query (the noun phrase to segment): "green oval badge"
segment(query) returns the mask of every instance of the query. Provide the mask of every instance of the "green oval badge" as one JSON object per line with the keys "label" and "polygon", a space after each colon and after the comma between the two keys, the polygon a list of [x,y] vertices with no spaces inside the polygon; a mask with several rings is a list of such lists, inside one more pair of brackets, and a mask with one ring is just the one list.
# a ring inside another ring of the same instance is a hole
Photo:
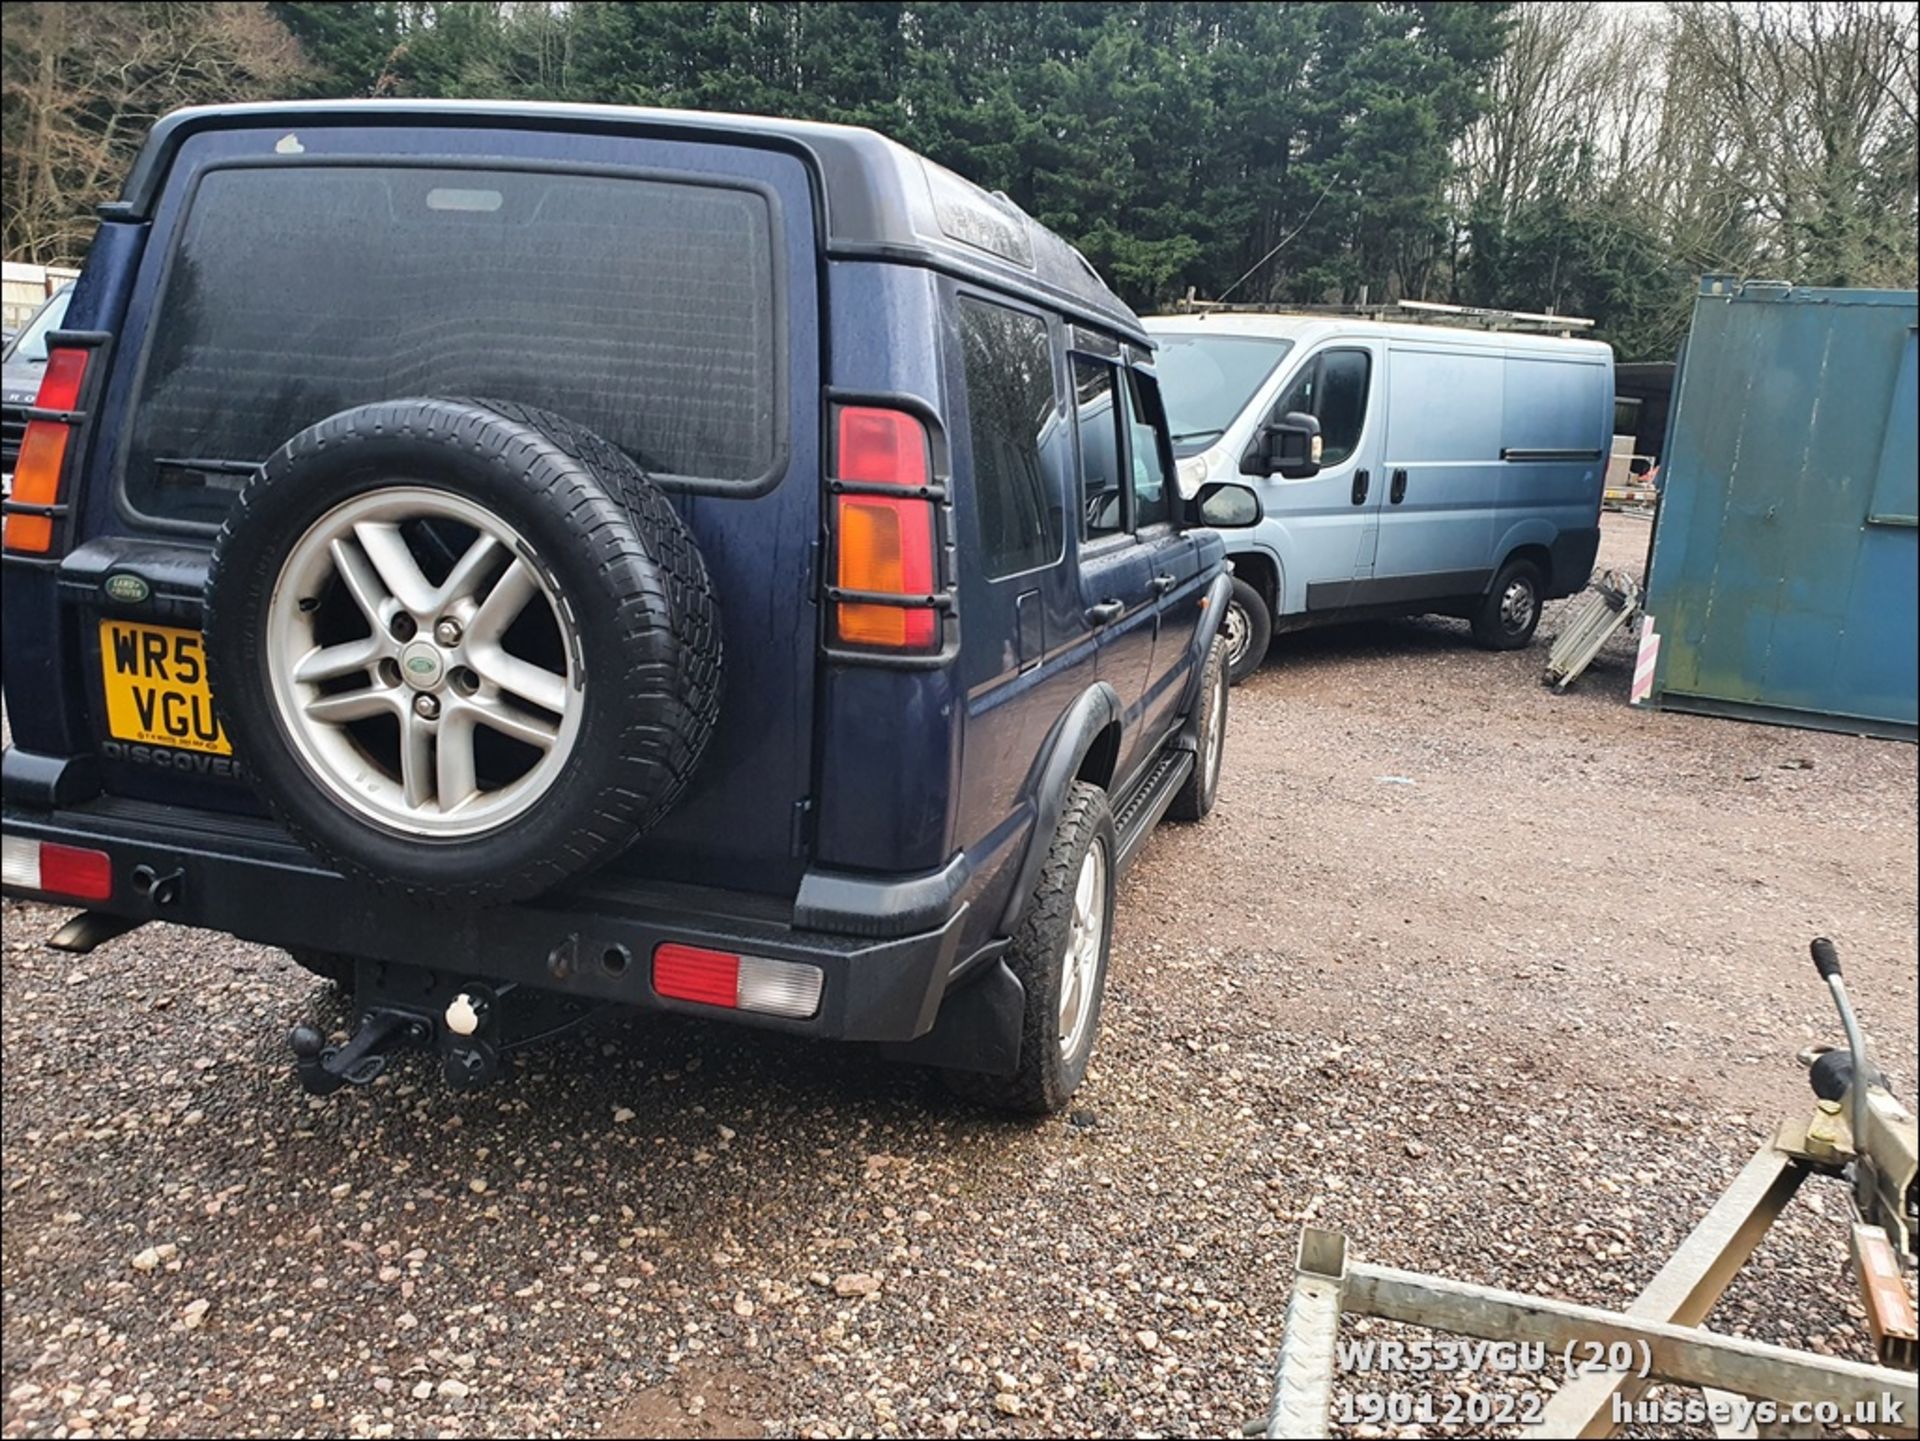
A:
{"label": "green oval badge", "polygon": [[151,594],[151,587],[141,576],[127,573],[111,574],[104,582],[103,589],[108,598],[123,603],[136,604],[148,600]]}
{"label": "green oval badge", "polygon": [[433,659],[425,656],[416,655],[408,659],[406,663],[409,671],[419,676],[432,676],[438,668]]}

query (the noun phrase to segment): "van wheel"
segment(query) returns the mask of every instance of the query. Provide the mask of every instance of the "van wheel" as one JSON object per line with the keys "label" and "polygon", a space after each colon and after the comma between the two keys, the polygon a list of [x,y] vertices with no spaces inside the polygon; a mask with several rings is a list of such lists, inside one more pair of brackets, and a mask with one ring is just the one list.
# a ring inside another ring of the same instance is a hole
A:
{"label": "van wheel", "polygon": [[1063,1110],[1085,1075],[1099,1023],[1110,949],[1117,843],[1108,798],[1102,789],[1077,780],[1072,786],[1035,893],[1004,960],[1026,990],[1019,1067],[1010,1077],[954,1071],[944,1073],[949,1089],[968,1100],[998,1109],[1035,1116]]}
{"label": "van wheel", "polygon": [[1498,651],[1523,649],[1531,643],[1541,615],[1541,576],[1536,564],[1525,560],[1513,560],[1502,568],[1472,620],[1474,638],[1483,648]]}
{"label": "van wheel", "polygon": [[1235,576],[1226,616],[1222,623],[1222,635],[1226,643],[1226,664],[1229,683],[1236,686],[1258,668],[1266,656],[1272,638],[1272,616],[1265,599],[1257,589],[1245,580]]}
{"label": "van wheel", "polygon": [[1198,750],[1192,772],[1170,804],[1167,814],[1177,821],[1196,822],[1206,817],[1213,808],[1217,797],[1226,733],[1229,683],[1227,675],[1225,642],[1217,637],[1209,648],[1201,680],[1198,725]]}

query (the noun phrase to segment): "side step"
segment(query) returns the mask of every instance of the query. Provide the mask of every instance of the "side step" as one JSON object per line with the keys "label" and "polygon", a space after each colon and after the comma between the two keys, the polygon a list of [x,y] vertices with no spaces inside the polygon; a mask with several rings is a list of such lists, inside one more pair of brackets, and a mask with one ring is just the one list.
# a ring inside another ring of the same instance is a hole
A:
{"label": "side step", "polygon": [[1175,743],[1162,752],[1151,770],[1114,817],[1119,849],[1117,869],[1124,870],[1141,844],[1161,818],[1192,771],[1196,758],[1193,751],[1181,748]]}

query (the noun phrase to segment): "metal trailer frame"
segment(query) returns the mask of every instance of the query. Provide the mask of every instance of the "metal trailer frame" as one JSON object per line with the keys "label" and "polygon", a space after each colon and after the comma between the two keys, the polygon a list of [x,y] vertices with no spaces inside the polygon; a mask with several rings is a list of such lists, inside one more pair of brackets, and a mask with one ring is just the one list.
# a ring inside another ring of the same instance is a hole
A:
{"label": "metal trailer frame", "polygon": [[[1920,1354],[1914,1309],[1900,1280],[1899,1256],[1914,1254],[1906,1199],[1915,1183],[1916,1122],[1884,1086],[1853,1016],[1831,943],[1816,941],[1813,952],[1848,1031],[1849,1049],[1814,1071],[1820,1099],[1810,1116],[1788,1120],[1753,1156],[1631,1306],[1620,1312],[1356,1261],[1341,1232],[1307,1226],[1302,1232],[1270,1412],[1247,1432],[1280,1438],[1327,1436],[1341,1315],[1363,1315],[1486,1339],[1538,1343],[1570,1356],[1574,1347],[1626,1345],[1638,1363],[1630,1370],[1587,1370],[1571,1377],[1549,1400],[1535,1430],[1547,1437],[1608,1437],[1647,1386],[1659,1381],[1698,1387],[1721,1403],[1748,1396],[1782,1404],[1833,1403],[1863,1418],[1869,1405],[1882,1420],[1853,1423],[1887,1434],[1915,1435]],[[1849,1231],[1852,1259],[1881,1365],[1870,1365],[1697,1329],[1802,1183],[1811,1174],[1848,1175],[1858,1216]],[[1715,1428],[1724,1437],[1773,1433],[1728,1425]],[[1816,1063],[1830,1048],[1814,1048],[1801,1058]]]}

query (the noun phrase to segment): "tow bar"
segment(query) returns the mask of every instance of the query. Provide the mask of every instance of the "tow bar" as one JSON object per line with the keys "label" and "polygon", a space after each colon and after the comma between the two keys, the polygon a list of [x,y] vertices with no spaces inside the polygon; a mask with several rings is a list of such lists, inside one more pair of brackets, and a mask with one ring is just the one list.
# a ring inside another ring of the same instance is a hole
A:
{"label": "tow bar", "polygon": [[563,997],[510,984],[493,985],[404,964],[362,960],[356,964],[354,981],[355,1023],[350,1039],[336,1046],[312,1024],[296,1025],[289,1036],[299,1082],[309,1093],[324,1096],[346,1085],[367,1086],[384,1074],[394,1053],[404,1050],[438,1051],[446,1081],[453,1089],[475,1089],[489,1084],[509,1068],[511,1052],[581,1025],[598,1009]]}

